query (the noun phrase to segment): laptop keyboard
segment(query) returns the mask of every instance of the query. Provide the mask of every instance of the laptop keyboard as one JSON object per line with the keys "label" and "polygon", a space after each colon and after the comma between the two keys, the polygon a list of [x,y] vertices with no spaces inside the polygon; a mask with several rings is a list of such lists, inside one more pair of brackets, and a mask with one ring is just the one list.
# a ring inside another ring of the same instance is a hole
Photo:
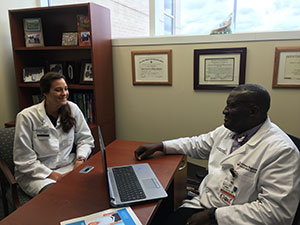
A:
{"label": "laptop keyboard", "polygon": [[136,175],[132,167],[128,166],[126,167],[112,168],[112,169],[117,186],[121,201],[123,202],[135,200],[147,198]]}

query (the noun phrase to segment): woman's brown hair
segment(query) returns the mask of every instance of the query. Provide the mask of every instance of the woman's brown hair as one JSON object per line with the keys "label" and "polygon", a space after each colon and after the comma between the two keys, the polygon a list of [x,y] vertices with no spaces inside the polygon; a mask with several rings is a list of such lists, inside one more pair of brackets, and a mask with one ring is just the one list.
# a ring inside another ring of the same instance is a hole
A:
{"label": "woman's brown hair", "polygon": [[[76,122],[75,118],[71,116],[71,110],[69,104],[66,104],[59,109],[59,113],[60,115],[62,127],[63,131],[67,133],[74,125],[75,127]],[[64,79],[65,81],[65,77],[61,74],[56,72],[47,72],[40,80],[40,90],[42,95],[49,93],[51,86],[53,81],[59,79]]]}

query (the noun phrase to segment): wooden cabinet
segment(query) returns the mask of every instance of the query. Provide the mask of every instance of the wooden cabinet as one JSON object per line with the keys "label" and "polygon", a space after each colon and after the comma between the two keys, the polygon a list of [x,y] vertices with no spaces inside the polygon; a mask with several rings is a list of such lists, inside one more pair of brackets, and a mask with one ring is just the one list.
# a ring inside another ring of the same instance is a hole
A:
{"label": "wooden cabinet", "polygon": [[187,191],[186,186],[187,182],[187,158],[188,157],[184,156],[175,174],[174,175],[174,210],[175,210],[180,206],[182,205],[183,200],[187,198]]}
{"label": "wooden cabinet", "polygon": [[[92,105],[92,116],[91,127],[95,128],[95,124],[100,124],[106,146],[115,139],[115,124],[114,101],[111,36],[110,14],[109,10],[96,4],[90,3],[81,4],[58,6],[13,10],[9,10],[9,15],[16,79],[20,110],[33,105],[33,95],[39,95],[39,83],[29,82],[24,82],[23,77],[23,68],[44,67],[46,73],[48,69],[47,66],[51,62],[63,62],[65,66],[69,62],[76,63],[77,68],[74,74],[77,78],[75,83],[68,83],[70,95],[82,94],[91,96],[93,100]],[[77,32],[77,15],[84,15],[88,16],[90,25],[90,46],[62,46],[62,37],[63,33],[72,32]],[[41,18],[42,24],[44,47],[26,47],[25,42],[23,18]],[[83,84],[79,82],[82,71],[82,66],[83,62],[92,62],[93,80],[92,84]]]}

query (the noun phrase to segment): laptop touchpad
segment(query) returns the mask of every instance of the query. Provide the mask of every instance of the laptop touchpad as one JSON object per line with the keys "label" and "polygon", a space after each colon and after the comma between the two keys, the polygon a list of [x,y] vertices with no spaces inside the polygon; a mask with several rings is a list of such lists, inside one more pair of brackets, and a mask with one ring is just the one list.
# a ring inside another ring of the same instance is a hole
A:
{"label": "laptop touchpad", "polygon": [[150,188],[148,189],[155,188],[159,188],[159,184],[153,179],[152,178],[150,179],[146,179],[142,180],[143,184],[144,184],[145,188]]}

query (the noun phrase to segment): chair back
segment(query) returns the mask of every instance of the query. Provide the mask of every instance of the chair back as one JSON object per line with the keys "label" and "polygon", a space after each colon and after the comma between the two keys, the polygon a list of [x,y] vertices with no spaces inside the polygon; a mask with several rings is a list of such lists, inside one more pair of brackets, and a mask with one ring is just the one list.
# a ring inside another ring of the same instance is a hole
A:
{"label": "chair back", "polygon": [[300,152],[300,139],[299,138],[289,134],[288,135],[297,147]]}
{"label": "chair back", "polygon": [[[293,224],[291,225],[300,225],[300,204],[299,202],[295,217],[294,218]],[[300,152],[300,139],[292,135],[289,135],[288,133],[288,135],[297,147]]]}
{"label": "chair back", "polygon": [[5,162],[7,166],[14,175],[14,170],[13,153],[14,137],[15,131],[15,127],[12,127],[8,128],[0,128],[0,158]]}

